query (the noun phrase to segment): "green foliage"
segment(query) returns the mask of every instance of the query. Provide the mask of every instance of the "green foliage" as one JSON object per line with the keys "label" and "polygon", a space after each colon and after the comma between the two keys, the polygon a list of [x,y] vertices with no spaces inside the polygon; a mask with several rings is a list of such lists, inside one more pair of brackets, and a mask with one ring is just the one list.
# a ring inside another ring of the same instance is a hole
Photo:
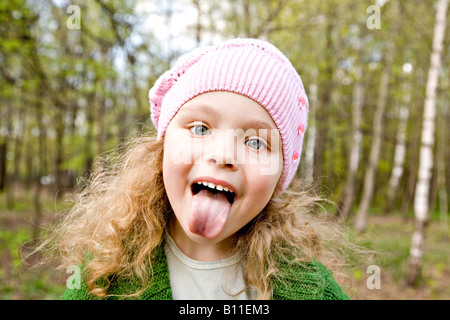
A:
{"label": "green foliage", "polygon": [[449,238],[447,233],[438,222],[432,222],[427,226],[426,249],[424,260],[423,274],[420,285],[408,293],[405,287],[405,280],[408,272],[409,252],[414,225],[413,220],[399,215],[381,216],[379,215],[371,218],[367,233],[352,235],[359,245],[363,247],[376,252],[372,259],[353,271],[352,277],[358,290],[356,297],[362,298],[365,293],[370,299],[370,293],[365,284],[367,277],[366,268],[370,265],[376,265],[380,267],[381,273],[381,289],[377,297],[383,299],[422,299],[426,298],[437,299],[448,299],[450,292],[448,288],[448,280],[446,276],[450,271],[449,266],[449,259],[450,253],[448,244]]}
{"label": "green foliage", "polygon": [[[33,195],[37,181],[42,177],[55,178],[59,171],[76,175],[69,186],[58,180],[42,189],[53,194],[58,190],[71,190],[74,181],[89,172],[96,156],[106,153],[143,131],[155,131],[151,124],[147,93],[158,77],[182,52],[192,49],[180,38],[187,37],[201,45],[206,45],[219,39],[234,37],[255,37],[269,40],[285,53],[301,76],[310,101],[309,125],[316,128],[316,153],[324,157],[318,175],[322,179],[321,193],[339,205],[348,176],[349,155],[352,145],[352,124],[355,87],[360,83],[364,90],[361,130],[362,138],[359,164],[355,179],[354,204],[359,201],[372,143],[373,121],[388,42],[393,39],[396,50],[391,71],[380,158],[378,163],[371,215],[381,214],[389,192],[388,185],[393,168],[393,159],[399,122],[398,109],[406,104],[409,110],[406,139],[406,157],[403,175],[393,201],[393,212],[403,210],[405,216],[411,216],[415,189],[411,186],[417,178],[418,151],[427,73],[429,68],[435,12],[430,2],[421,0],[399,1],[400,9],[397,15],[392,8],[396,0],[386,1],[381,8],[381,29],[367,29],[367,7],[376,1],[336,0],[317,1],[273,0],[198,1],[199,7],[194,7],[194,1],[122,1],[118,0],[70,1],[41,1],[9,0],[0,3],[0,144],[7,144],[4,155],[6,176],[0,178],[5,184],[5,201],[0,203],[0,209],[8,208],[17,214],[34,210]],[[437,105],[440,125],[436,126],[436,141],[445,140],[450,115],[447,102],[449,98],[449,38],[446,34]],[[385,263],[401,273],[394,278],[401,278],[410,242],[409,237],[393,238],[386,233],[386,244],[369,238],[370,244],[379,245],[393,252],[393,258]],[[432,191],[449,188],[450,170],[445,160],[450,156],[448,144],[444,142],[445,151],[439,160],[435,149],[435,160],[444,162],[444,186],[437,186],[437,169],[434,174]],[[79,6],[81,14],[81,29],[68,29],[68,3]],[[18,245],[27,235],[2,233],[3,245],[10,242]],[[437,202],[429,219],[438,222],[441,218],[439,198],[431,192],[431,202]],[[191,9],[200,10],[198,15],[190,15],[184,27],[177,15]],[[41,290],[44,276],[24,291]],[[56,211],[60,209],[59,204],[45,202],[42,207]],[[403,63],[410,63],[414,69],[408,74],[403,71]],[[392,27],[396,21],[401,21],[399,31],[394,34]],[[300,177],[304,177],[306,160],[302,160]],[[319,129],[324,131],[323,142],[317,139]],[[17,193],[17,186],[24,188],[26,195]],[[14,261],[16,253],[7,253]],[[443,272],[440,267],[436,267],[435,273]],[[361,274],[355,271],[355,278],[361,278]],[[0,276],[6,272],[2,266]],[[437,286],[432,280],[429,286]]]}
{"label": "green foliage", "polygon": [[0,266],[0,299],[58,299],[64,290],[64,282],[56,277],[54,270],[42,268],[30,269],[26,266],[22,262],[19,250],[24,243],[30,240],[30,236],[28,228],[26,229],[20,229],[15,232],[0,230],[0,248],[2,253],[1,258],[2,262]]}

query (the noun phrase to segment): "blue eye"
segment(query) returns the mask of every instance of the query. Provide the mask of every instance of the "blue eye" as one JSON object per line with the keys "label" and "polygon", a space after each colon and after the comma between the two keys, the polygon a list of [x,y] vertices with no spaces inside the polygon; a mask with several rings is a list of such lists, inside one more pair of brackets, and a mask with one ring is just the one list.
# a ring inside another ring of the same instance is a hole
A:
{"label": "blue eye", "polygon": [[246,145],[251,148],[257,150],[264,146],[261,140],[255,139],[251,139],[247,141],[246,140]]}
{"label": "blue eye", "polygon": [[208,134],[209,130],[208,128],[202,125],[195,125],[189,129],[196,135],[203,136]]}

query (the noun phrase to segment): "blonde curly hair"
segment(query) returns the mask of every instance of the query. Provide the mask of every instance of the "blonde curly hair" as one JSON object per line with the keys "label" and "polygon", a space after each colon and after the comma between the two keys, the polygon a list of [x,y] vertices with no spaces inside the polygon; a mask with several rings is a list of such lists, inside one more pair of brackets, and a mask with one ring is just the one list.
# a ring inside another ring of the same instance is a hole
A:
{"label": "blonde curly hair", "polygon": [[[145,291],[152,281],[152,254],[161,243],[174,215],[164,188],[162,167],[163,161],[164,139],[156,140],[154,136],[143,135],[128,145],[123,152],[119,152],[114,156],[98,159],[94,170],[86,185],[76,193],[73,206],[52,231],[52,235],[41,247],[48,247],[59,253],[61,269],[74,265],[83,265],[83,275],[90,294],[101,297],[107,297],[112,278],[138,278],[141,284],[139,291],[129,295],[136,296]],[[321,197],[311,195],[309,191],[294,191],[299,186],[294,182],[291,188],[272,198],[260,214],[235,234],[237,247],[247,285],[258,289],[261,299],[270,299],[272,293],[271,280],[278,275],[277,261],[282,257],[289,256],[291,260],[305,262],[315,259],[319,260],[333,271],[337,281],[342,284],[341,268],[344,264],[342,249],[349,245],[346,234],[336,222],[323,218],[323,214],[316,213],[317,205],[323,201]]]}

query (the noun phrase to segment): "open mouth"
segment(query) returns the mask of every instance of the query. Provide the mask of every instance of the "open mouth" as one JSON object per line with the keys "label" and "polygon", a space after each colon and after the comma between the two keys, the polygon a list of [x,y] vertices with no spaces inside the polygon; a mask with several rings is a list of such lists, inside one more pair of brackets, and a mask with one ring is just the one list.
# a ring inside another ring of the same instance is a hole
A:
{"label": "open mouth", "polygon": [[192,184],[192,192],[194,196],[202,190],[206,190],[214,194],[221,193],[223,193],[226,197],[228,201],[231,205],[233,204],[236,198],[236,196],[235,192],[234,192],[228,188],[221,185],[217,185],[211,182],[202,181],[198,181]]}

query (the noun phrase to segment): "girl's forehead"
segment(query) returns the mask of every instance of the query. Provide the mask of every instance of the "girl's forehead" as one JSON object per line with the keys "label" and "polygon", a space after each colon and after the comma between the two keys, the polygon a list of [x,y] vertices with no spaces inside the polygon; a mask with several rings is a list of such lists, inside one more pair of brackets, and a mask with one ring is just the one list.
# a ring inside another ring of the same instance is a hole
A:
{"label": "girl's forehead", "polygon": [[182,106],[178,113],[181,116],[191,116],[200,118],[214,118],[224,120],[236,120],[236,122],[241,123],[247,127],[262,129],[277,129],[277,128],[271,116],[261,105],[249,98],[242,95],[230,92],[219,91],[217,92],[209,92],[198,96],[192,99]]}

